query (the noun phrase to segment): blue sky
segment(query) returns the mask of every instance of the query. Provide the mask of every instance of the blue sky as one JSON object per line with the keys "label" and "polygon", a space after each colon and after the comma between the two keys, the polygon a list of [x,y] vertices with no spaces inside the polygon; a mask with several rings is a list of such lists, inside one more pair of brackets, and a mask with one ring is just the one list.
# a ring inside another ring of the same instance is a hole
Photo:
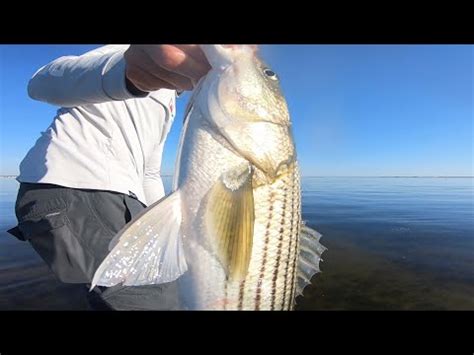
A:
{"label": "blue sky", "polygon": [[[473,46],[390,45],[279,45],[262,47],[263,57],[279,75],[290,108],[298,153],[303,175],[340,176],[418,175],[473,175]],[[0,174],[17,174],[20,161],[39,136],[40,132],[50,125],[57,108],[28,98],[26,88],[29,78],[41,66],[62,55],[80,55],[98,45],[0,45]],[[184,107],[190,95],[184,95],[179,100],[176,120],[167,142],[162,169],[165,174],[172,174]]]}

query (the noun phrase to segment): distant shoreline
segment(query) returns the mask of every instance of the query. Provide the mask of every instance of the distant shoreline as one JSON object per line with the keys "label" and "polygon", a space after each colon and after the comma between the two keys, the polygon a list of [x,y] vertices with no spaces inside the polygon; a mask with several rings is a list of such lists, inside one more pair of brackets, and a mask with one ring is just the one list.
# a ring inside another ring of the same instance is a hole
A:
{"label": "distant shoreline", "polygon": [[[402,175],[384,176],[333,176],[327,175],[329,176],[308,175],[305,175],[301,177],[304,178],[474,178],[474,176],[437,176],[433,175],[431,176],[427,176],[419,175],[421,176],[414,175],[406,176]],[[9,179],[14,179],[18,176],[14,175],[0,175],[0,178]],[[173,177],[173,175],[162,175],[162,177]]]}
{"label": "distant shoreline", "polygon": [[401,175],[387,176],[320,176],[304,175],[306,176],[302,176],[302,178],[474,178],[474,176],[421,176],[423,175],[417,176],[405,176]]}

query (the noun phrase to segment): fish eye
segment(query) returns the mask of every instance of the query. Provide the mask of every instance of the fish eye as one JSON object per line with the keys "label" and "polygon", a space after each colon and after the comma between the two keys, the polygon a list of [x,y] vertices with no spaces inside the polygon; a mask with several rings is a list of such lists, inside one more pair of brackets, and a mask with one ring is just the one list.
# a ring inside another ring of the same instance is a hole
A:
{"label": "fish eye", "polygon": [[264,68],[263,71],[264,75],[273,80],[278,80],[278,77],[276,73],[270,69],[268,68]]}

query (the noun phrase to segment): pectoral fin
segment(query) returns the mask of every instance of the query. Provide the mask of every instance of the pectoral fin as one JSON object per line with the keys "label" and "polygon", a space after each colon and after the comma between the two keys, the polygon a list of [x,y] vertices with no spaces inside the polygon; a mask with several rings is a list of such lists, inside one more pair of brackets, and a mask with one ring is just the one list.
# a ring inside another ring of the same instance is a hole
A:
{"label": "pectoral fin", "polygon": [[207,230],[215,241],[218,259],[225,269],[227,277],[231,280],[241,280],[245,278],[248,270],[252,248],[254,225],[254,203],[252,183],[252,169],[246,164],[228,172],[211,188],[207,204],[205,219]]}

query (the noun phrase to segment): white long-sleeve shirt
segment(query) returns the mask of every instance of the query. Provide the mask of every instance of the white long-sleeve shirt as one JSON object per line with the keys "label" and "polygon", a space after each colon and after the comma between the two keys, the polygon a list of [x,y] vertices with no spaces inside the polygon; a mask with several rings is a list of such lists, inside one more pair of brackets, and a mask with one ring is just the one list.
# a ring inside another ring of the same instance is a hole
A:
{"label": "white long-sleeve shirt", "polygon": [[126,89],[124,52],[129,45],[106,45],[79,56],[67,56],[59,58],[39,69],[33,76],[28,85],[28,92],[31,98],[55,105],[61,106],[53,122],[37,141],[20,164],[20,174],[16,180],[22,182],[54,184],[74,188],[105,190],[136,195],[139,200],[148,205],[164,196],[164,189],[160,174],[163,147],[174,117],[176,92],[172,90],[162,89],[141,97],[134,96]]}

